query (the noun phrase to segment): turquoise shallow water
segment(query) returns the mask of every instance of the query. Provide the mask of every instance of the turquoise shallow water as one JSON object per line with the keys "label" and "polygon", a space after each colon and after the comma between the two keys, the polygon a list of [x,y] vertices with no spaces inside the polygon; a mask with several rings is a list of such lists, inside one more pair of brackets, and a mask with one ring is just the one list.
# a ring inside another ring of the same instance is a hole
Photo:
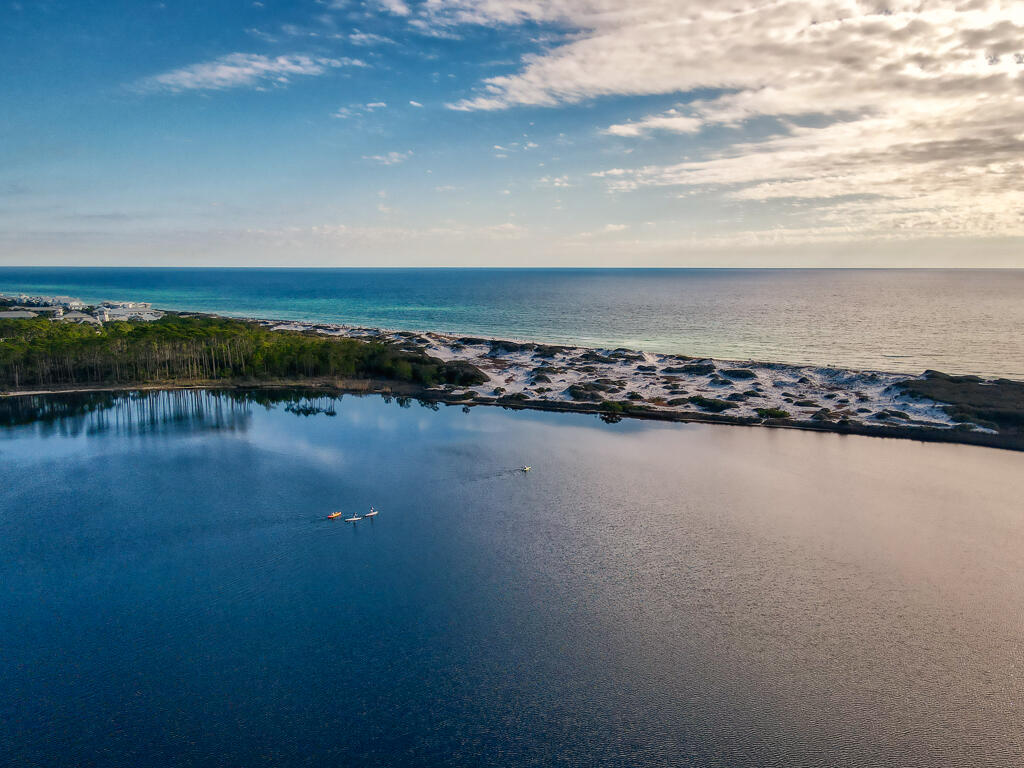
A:
{"label": "turquoise shallow water", "polygon": [[[117,400],[104,395],[77,398],[94,410],[84,415],[0,429],[0,764],[23,767],[332,766],[562,766],[590,768],[705,766],[1018,767],[1024,763],[1022,720],[1024,549],[1024,454],[962,446],[708,425],[606,424],[589,415],[410,406],[371,397],[266,406],[196,391]],[[364,510],[372,503],[383,512],[353,526],[323,518],[332,509]]]}
{"label": "turquoise shallow water", "polygon": [[337,322],[401,329],[446,331],[596,346],[624,346],[658,352],[918,373],[927,369],[1024,379],[1024,270],[261,270],[0,268],[0,291],[73,294],[87,300],[118,299],[150,300],[163,307],[241,315]]}

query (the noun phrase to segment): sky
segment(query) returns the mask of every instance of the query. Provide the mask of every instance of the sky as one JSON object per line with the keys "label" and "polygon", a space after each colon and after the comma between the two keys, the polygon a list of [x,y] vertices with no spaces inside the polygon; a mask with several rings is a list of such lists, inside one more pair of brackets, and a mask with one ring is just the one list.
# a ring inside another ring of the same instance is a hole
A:
{"label": "sky", "polygon": [[0,1],[0,265],[359,266],[889,266],[1024,267],[1024,2],[973,0],[833,0],[761,2],[750,0],[224,0],[144,2],[124,0]]}

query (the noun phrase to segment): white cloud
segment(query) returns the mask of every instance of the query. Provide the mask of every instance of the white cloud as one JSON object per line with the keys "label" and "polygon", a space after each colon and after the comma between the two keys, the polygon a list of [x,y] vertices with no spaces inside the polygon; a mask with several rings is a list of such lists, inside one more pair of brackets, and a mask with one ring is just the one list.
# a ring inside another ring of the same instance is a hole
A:
{"label": "white cloud", "polygon": [[265,42],[272,43],[277,43],[277,37],[270,33],[258,28],[247,28],[246,33]]}
{"label": "white cloud", "polygon": [[364,104],[351,104],[346,107],[340,107],[332,116],[339,119],[347,119],[363,117],[368,113],[388,107],[386,102],[371,102]]}
{"label": "white cloud", "polygon": [[388,37],[374,33],[364,32],[357,29],[348,35],[348,41],[357,46],[368,47],[378,45],[394,44],[396,42]]}
{"label": "white cloud", "polygon": [[657,131],[662,131],[674,133],[697,133],[704,123],[701,119],[683,115],[674,108],[660,115],[647,116],[639,120],[610,126],[606,129],[606,133],[622,137],[636,137]]}
{"label": "white cloud", "polygon": [[609,223],[599,230],[593,231],[583,231],[569,237],[563,241],[568,244],[591,243],[605,235],[618,233],[630,229],[629,225],[617,223]]}
{"label": "white cloud", "polygon": [[382,155],[377,155],[363,156],[363,159],[375,162],[379,164],[388,166],[402,163],[412,156],[412,150],[404,152],[392,151]]}
{"label": "white cloud", "polygon": [[572,186],[567,175],[563,175],[559,176],[545,176],[538,179],[537,184],[541,186],[547,186],[559,188],[566,188]]}
{"label": "white cloud", "polygon": [[461,36],[453,32],[445,26],[440,26],[432,22],[422,18],[416,18],[409,21],[409,26],[416,32],[427,37],[441,39],[456,40],[461,39]]}
{"label": "white cloud", "polygon": [[414,107],[420,108],[418,107],[423,107],[423,104],[419,102],[414,100],[409,100],[408,104]]}
{"label": "white cloud", "polygon": [[[844,232],[847,239],[880,235],[906,238],[940,236],[1024,236],[1024,199],[1018,181],[1024,177],[1024,146],[1001,125],[1000,116],[976,112],[969,136],[963,133],[967,117],[953,109],[947,117],[907,114],[834,123],[822,128],[793,127],[788,134],[758,142],[737,145],[710,157],[664,166],[655,165],[632,169],[612,169],[594,174],[605,179],[613,189],[628,190],[643,187],[684,187],[694,191],[716,190],[733,199],[743,201],[804,201],[812,205],[818,223],[827,228],[820,234],[831,240]],[[802,226],[801,237],[812,236]]]}
{"label": "white cloud", "polygon": [[513,222],[506,222],[493,225],[473,225],[452,221],[446,221],[430,227],[376,226],[357,226],[346,224],[325,224],[307,228],[291,227],[280,229],[248,229],[245,234],[283,244],[298,245],[311,239],[345,246],[354,245],[379,246],[407,243],[490,242],[521,239],[529,234],[526,228]]}
{"label": "white cloud", "polygon": [[1024,234],[1024,201],[1018,180],[1024,177],[1024,147],[1020,138],[1024,107],[1024,1],[1004,0],[738,0],[727,5],[696,0],[449,0],[428,0],[422,20],[444,30],[462,25],[550,24],[571,33],[544,51],[524,57],[518,71],[482,81],[476,94],[448,106],[460,110],[504,110],[518,105],[553,106],[609,96],[700,94],[681,108],[610,126],[605,132],[618,137],[641,137],[656,131],[690,133],[706,129],[741,128],[752,119],[775,120],[780,135],[761,141],[746,141],[691,160],[631,168],[612,168],[599,174],[616,190],[670,186],[747,201],[807,202],[789,226],[802,237],[848,237],[1016,236]]}
{"label": "white cloud", "polygon": [[402,0],[376,0],[377,5],[386,11],[394,15],[401,16],[409,16],[411,11],[408,5]]}
{"label": "white cloud", "polygon": [[497,238],[506,239],[519,239],[526,235],[526,229],[520,225],[510,222],[506,222],[495,226],[484,228],[482,232]]}
{"label": "white cloud", "polygon": [[332,69],[347,66],[366,66],[359,59],[314,57],[298,54],[269,57],[256,54],[232,53],[211,61],[198,63],[145,78],[135,83],[134,89],[140,92],[167,92],[176,93],[194,90],[221,90],[239,87],[261,87],[285,84],[293,76],[312,76],[321,75]]}

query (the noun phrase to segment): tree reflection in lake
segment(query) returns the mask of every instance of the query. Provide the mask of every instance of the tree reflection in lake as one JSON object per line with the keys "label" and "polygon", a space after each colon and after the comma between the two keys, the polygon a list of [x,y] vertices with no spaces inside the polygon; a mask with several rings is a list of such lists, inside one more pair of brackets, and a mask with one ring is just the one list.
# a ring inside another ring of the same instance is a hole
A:
{"label": "tree reflection in lake", "polygon": [[[246,431],[254,404],[269,410],[282,406],[286,412],[299,416],[336,416],[343,396],[337,392],[283,388],[275,389],[104,391],[15,396],[0,398],[0,428],[33,426],[39,436],[58,435],[66,436],[113,433],[121,435],[171,434],[195,433],[215,430]],[[408,409],[414,398],[384,396],[385,401]],[[421,406],[437,411],[437,403],[417,399]]]}
{"label": "tree reflection in lake", "polygon": [[248,428],[252,405],[261,405],[269,409],[283,403],[286,411],[298,415],[335,415],[341,395],[287,390],[240,390],[234,391],[198,390],[84,392],[17,396],[0,398],[0,428],[32,426],[38,435],[72,436],[111,433],[129,435],[192,433],[217,430],[244,431]]}
{"label": "tree reflection in lake", "polygon": [[94,435],[110,433],[127,436],[184,434],[215,430],[246,430],[251,414],[247,404],[206,390],[174,390],[166,391],[88,392],[21,396],[0,399],[0,427],[31,426],[39,436],[59,435],[63,436]]}

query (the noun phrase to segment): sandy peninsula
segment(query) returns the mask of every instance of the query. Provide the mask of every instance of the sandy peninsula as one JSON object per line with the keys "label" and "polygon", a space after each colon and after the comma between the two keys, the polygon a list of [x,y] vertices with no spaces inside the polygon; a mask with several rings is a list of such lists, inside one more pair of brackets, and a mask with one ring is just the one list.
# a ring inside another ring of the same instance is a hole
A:
{"label": "sandy peninsula", "polygon": [[470,363],[486,375],[487,382],[466,388],[434,388],[422,394],[445,401],[562,411],[597,412],[607,419],[634,418],[772,426],[1024,449],[1024,439],[1018,427],[1024,414],[1024,382],[951,376],[930,370],[915,377],[891,372],[705,358],[643,352],[624,348],[604,349],[428,332],[416,332],[331,324],[254,319],[269,329],[387,342],[418,350],[442,360]]}

